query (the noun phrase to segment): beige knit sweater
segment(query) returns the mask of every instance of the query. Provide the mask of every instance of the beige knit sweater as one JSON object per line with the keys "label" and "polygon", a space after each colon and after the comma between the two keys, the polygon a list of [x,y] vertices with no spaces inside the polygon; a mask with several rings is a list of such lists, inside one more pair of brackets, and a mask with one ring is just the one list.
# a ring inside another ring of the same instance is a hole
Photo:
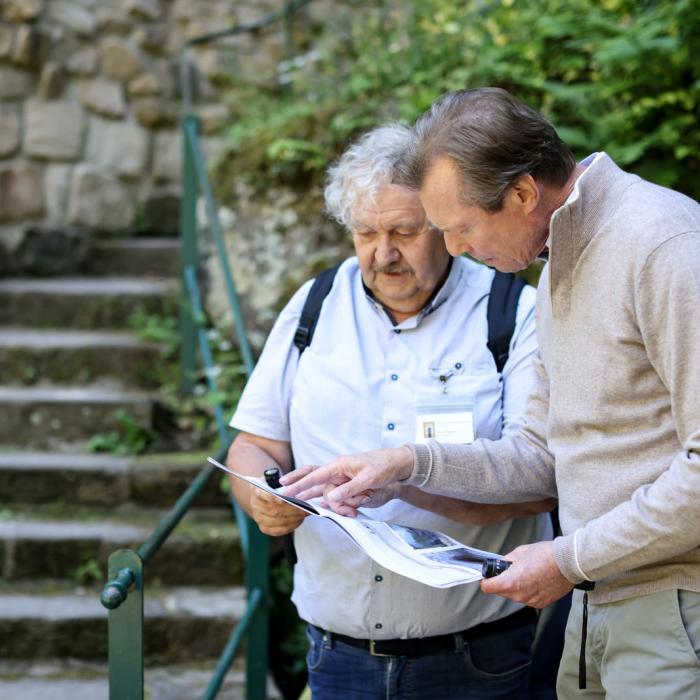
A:
{"label": "beige knit sweater", "polygon": [[587,579],[598,581],[591,602],[610,602],[673,587],[700,592],[700,207],[694,200],[621,171],[607,155],[600,153],[579,179],[573,195],[551,218],[550,260],[538,289],[538,332],[540,356],[535,362],[537,378],[521,434],[494,442],[479,440],[471,445],[441,445],[435,442],[412,446],[416,459],[410,482],[428,491],[486,502],[522,501],[558,494],[563,536],[555,540],[555,558],[563,574],[574,583]]}

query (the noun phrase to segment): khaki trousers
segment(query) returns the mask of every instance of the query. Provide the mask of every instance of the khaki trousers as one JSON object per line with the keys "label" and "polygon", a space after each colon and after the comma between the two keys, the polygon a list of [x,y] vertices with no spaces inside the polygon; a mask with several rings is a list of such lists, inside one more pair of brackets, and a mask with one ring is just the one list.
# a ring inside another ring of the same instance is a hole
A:
{"label": "khaki trousers", "polygon": [[700,700],[700,593],[681,590],[668,590],[618,602],[588,606],[588,635],[586,647],[587,687],[584,691],[578,688],[580,646],[582,626],[583,592],[575,590],[566,632],[565,645],[557,682],[558,700]]}

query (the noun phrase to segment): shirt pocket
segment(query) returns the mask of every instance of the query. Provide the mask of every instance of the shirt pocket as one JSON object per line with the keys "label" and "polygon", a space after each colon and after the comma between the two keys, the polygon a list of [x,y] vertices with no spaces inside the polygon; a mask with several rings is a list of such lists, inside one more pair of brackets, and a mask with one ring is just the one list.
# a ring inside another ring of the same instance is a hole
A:
{"label": "shirt pocket", "polygon": [[442,397],[446,400],[470,402],[473,406],[474,438],[498,439],[501,434],[503,422],[502,387],[502,379],[494,364],[483,361],[470,362],[466,359],[454,358],[429,367],[425,375],[425,385],[416,402],[422,403]]}

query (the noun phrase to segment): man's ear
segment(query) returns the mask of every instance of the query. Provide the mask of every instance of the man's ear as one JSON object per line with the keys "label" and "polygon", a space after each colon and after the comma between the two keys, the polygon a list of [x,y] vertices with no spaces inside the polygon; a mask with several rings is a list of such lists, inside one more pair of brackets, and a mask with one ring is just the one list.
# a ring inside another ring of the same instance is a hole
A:
{"label": "man's ear", "polygon": [[540,189],[534,178],[529,174],[525,174],[507,191],[506,196],[510,205],[524,213],[530,214],[536,209],[540,201],[541,195]]}

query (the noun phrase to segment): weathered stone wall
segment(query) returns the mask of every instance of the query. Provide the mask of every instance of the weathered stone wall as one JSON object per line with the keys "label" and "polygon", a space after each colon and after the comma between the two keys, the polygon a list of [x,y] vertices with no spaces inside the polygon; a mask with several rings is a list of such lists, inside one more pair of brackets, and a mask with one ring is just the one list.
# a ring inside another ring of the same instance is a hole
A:
{"label": "weathered stone wall", "polygon": [[[178,58],[188,39],[239,24],[249,24],[284,6],[280,0],[0,0],[0,274],[61,274],[79,272],[91,254],[91,241],[102,235],[175,235],[178,227],[181,169],[181,139],[178,127],[181,104]],[[254,195],[241,183],[233,183],[236,191],[223,196],[236,209],[222,211],[227,245],[254,344],[259,346],[281,305],[304,279],[351,252],[349,238],[323,217],[321,193],[278,189]],[[284,26],[280,23],[265,31],[228,38],[221,42],[187,50],[187,57],[196,64],[193,103],[202,125],[205,151],[210,165],[223,150],[223,130],[232,120],[227,101],[237,100],[231,78],[249,84],[279,84],[285,51]],[[297,18],[303,25],[346,26],[353,5],[345,0],[315,0]],[[207,308],[222,327],[232,324],[217,260],[209,256]]]}
{"label": "weathered stone wall", "polygon": [[[177,226],[181,149],[177,123],[180,105],[177,59],[187,38],[255,20],[279,6],[274,0],[238,2],[227,0],[0,0],[0,250],[0,268],[5,267],[29,230],[64,230],[68,227],[93,235],[134,232],[175,233]],[[217,88],[227,76],[226,54],[218,48],[189,49],[188,54],[200,69],[194,86],[196,111],[201,118],[207,154],[215,155],[221,143],[218,134],[230,116]],[[263,41],[238,40],[246,68],[257,76],[273,74],[281,57],[283,39],[280,32],[267,33]]]}

